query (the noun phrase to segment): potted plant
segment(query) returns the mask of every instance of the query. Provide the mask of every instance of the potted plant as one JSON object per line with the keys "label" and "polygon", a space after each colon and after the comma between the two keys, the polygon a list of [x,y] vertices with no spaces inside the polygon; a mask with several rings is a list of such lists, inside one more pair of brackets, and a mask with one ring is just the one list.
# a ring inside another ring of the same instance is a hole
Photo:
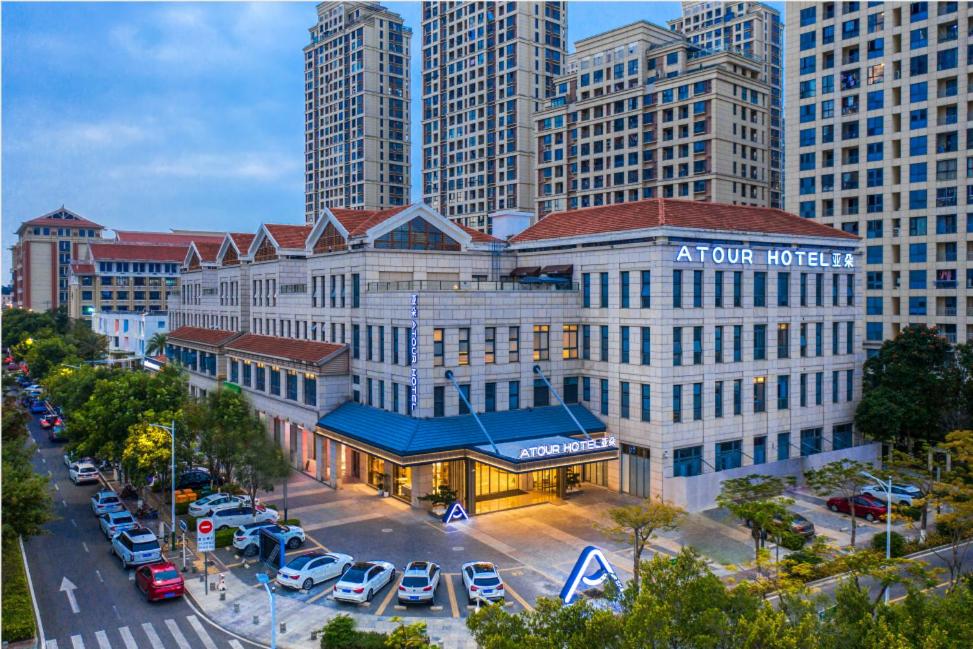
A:
{"label": "potted plant", "polygon": [[430,493],[419,498],[419,500],[430,502],[432,506],[430,510],[431,514],[439,518],[443,516],[450,505],[458,500],[457,493],[446,484],[441,484]]}
{"label": "potted plant", "polygon": [[566,483],[566,493],[575,493],[581,491],[580,484],[581,486],[581,475],[577,472],[568,470],[565,477]]}

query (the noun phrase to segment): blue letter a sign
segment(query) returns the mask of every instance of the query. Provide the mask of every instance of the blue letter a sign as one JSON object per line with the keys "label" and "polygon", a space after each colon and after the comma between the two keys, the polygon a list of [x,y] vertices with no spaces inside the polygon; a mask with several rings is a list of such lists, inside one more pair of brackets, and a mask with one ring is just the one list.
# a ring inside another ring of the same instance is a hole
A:
{"label": "blue letter a sign", "polygon": [[[571,604],[577,597],[580,592],[588,588],[600,586],[610,579],[614,582],[621,592],[623,585],[602,551],[594,546],[587,546],[580,555],[570,575],[559,596],[565,604]],[[593,574],[587,574],[593,563],[596,564]]]}

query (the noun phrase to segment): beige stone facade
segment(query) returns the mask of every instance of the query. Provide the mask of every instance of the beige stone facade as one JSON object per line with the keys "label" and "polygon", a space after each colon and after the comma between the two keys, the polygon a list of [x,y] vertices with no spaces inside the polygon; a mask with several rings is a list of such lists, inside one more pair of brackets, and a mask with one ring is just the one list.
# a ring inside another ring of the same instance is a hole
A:
{"label": "beige stone facade", "polygon": [[784,27],[778,11],[758,1],[693,1],[682,2],[683,15],[667,22],[671,30],[684,34],[695,45],[710,51],[733,51],[760,63],[763,72],[761,78],[769,87],[770,206],[783,208],[784,133],[783,104],[783,43]]}
{"label": "beige stone facade", "polygon": [[345,2],[327,1],[317,5],[318,22],[310,29],[310,42],[304,49],[305,89],[305,168],[306,221],[313,224],[323,207],[346,207],[360,209],[375,209],[408,205],[410,197],[410,29],[404,26],[401,16],[375,2]]}
{"label": "beige stone facade", "polygon": [[562,76],[556,80],[554,98],[536,115],[537,213],[540,219],[550,212],[661,197],[761,206],[771,204],[769,88],[761,79],[762,67],[751,59],[731,52],[710,53],[693,45],[680,35],[643,20],[578,42]]}
{"label": "beige stone facade", "polygon": [[872,350],[910,324],[936,326],[952,343],[973,340],[973,244],[969,241],[973,226],[973,144],[970,65],[973,16],[969,2],[905,2],[831,3],[796,2],[787,4],[787,209],[865,238],[866,347]]}
{"label": "beige stone facade", "polygon": [[482,231],[490,231],[490,214],[500,210],[533,210],[535,197],[534,140],[535,112],[541,109],[553,90],[553,79],[561,73],[567,51],[567,3],[547,2],[423,2],[422,37],[422,156],[422,183],[423,201],[447,217]]}

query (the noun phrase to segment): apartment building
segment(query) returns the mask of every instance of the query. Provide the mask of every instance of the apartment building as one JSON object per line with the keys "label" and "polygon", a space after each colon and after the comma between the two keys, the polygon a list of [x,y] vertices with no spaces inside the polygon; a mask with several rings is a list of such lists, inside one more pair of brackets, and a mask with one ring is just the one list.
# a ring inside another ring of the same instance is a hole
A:
{"label": "apartment building", "polygon": [[783,95],[783,41],[784,27],[778,11],[760,2],[694,1],[682,2],[683,15],[668,22],[669,28],[686,36],[695,45],[710,51],[732,51],[759,62],[762,67],[761,80],[770,87],[769,108],[770,193],[769,202],[771,207],[783,208],[784,134]]}
{"label": "apartment building", "polygon": [[562,2],[476,2],[423,2],[422,35],[422,188],[424,202],[450,219],[482,231],[490,231],[490,214],[499,211],[533,211],[535,197],[534,116],[554,90],[554,78],[560,75],[567,50],[567,4]]}
{"label": "apartment building", "polygon": [[[92,314],[92,330],[105,336],[108,341],[108,351],[113,354],[123,354],[144,357],[154,335],[168,333],[168,314],[164,312],[152,312],[148,311],[138,312],[105,311]],[[161,350],[153,353],[157,355],[161,354]]]}
{"label": "apartment building", "polygon": [[410,199],[410,29],[404,26],[402,17],[375,2],[348,2],[330,1],[317,4],[317,22],[310,30],[310,42],[304,49],[305,81],[305,168],[306,221],[313,224],[324,207],[343,207],[368,210],[407,205]]}
{"label": "apartment building", "polygon": [[789,210],[865,238],[866,346],[870,353],[909,324],[936,326],[951,343],[973,340],[973,246],[970,235],[973,230],[973,107],[971,103],[973,14],[967,2],[799,2],[788,4],[787,29],[787,202]]}
{"label": "apartment building", "polygon": [[656,197],[762,206],[770,204],[769,88],[761,79],[762,65],[749,58],[731,51],[711,52],[694,45],[681,35],[642,20],[578,42],[562,76],[557,77],[554,96],[536,116],[537,213],[540,219],[550,212],[636,201]]}
{"label": "apartment building", "polygon": [[[422,204],[371,213],[327,209],[315,227],[262,225],[244,253],[224,244],[211,272],[214,286],[233,278],[250,293],[219,307],[228,318],[249,319],[246,331],[214,325],[181,327],[169,335],[169,358],[187,367],[196,394],[228,385],[245,393],[295,466],[331,485],[360,480],[420,508],[419,498],[443,483],[456,490],[467,511],[478,514],[562,498],[570,481],[640,496],[660,496],[694,510],[712,505],[722,479],[754,472],[793,475],[838,457],[875,458],[878,446],[863,444],[852,423],[861,388],[861,246],[857,237],[778,210],[665,199],[556,212],[504,242],[458,224]],[[194,302],[175,307],[173,316],[188,323],[213,306]]]}
{"label": "apartment building", "polygon": [[12,247],[12,287],[11,304],[16,307],[43,311],[52,310],[68,303],[70,266],[79,255],[79,248],[92,240],[100,240],[104,227],[63,207],[22,223],[16,231],[18,240]]}

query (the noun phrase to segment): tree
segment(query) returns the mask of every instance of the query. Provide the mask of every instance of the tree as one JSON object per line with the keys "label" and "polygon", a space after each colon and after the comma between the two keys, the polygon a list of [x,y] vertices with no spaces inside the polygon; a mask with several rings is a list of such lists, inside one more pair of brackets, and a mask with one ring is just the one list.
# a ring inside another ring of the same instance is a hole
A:
{"label": "tree", "polygon": [[[163,484],[167,484],[171,478],[169,469],[171,465],[171,438],[167,431],[151,424],[146,420],[130,426],[121,457],[123,468],[130,481],[140,489],[148,484],[148,477],[153,476],[164,477]],[[149,418],[156,419],[150,414]]]}
{"label": "tree", "polygon": [[28,338],[13,348],[14,356],[28,363],[30,375],[36,380],[43,380],[51,370],[64,363],[79,362],[77,349],[58,335],[44,338]]}
{"label": "tree", "polygon": [[468,616],[467,625],[478,646],[487,649],[545,649],[551,647],[565,647],[609,649],[623,646],[620,618],[611,611],[593,608],[588,600],[581,599],[570,605],[563,605],[559,599],[539,598],[533,611],[525,611],[519,615],[512,615],[499,606],[485,606]]}
{"label": "tree", "polygon": [[236,461],[236,474],[241,486],[251,498],[251,502],[256,503],[257,492],[261,489],[267,491],[273,489],[275,482],[287,478],[291,469],[281,450],[269,437],[261,421],[252,413],[248,411],[245,421],[240,421],[240,427],[244,434],[244,443]]}
{"label": "tree", "polygon": [[661,499],[655,500],[648,498],[640,503],[610,508],[607,513],[614,525],[600,527],[602,531],[621,542],[626,542],[633,547],[633,581],[638,590],[639,574],[642,554],[646,546],[657,530],[668,531],[675,529],[685,512],[681,508],[667,503]]}
{"label": "tree", "polygon": [[873,483],[872,479],[865,477],[861,472],[874,470],[870,464],[847,459],[843,459],[825,465],[816,470],[812,469],[806,471],[805,476],[807,483],[818,495],[828,497],[839,497],[848,499],[851,525],[851,546],[855,547],[857,520],[855,514],[855,504],[854,497],[858,495],[863,486]]}
{"label": "tree", "polygon": [[152,356],[164,353],[166,344],[167,337],[165,333],[161,332],[157,332],[147,341],[145,352],[147,356]]}
{"label": "tree", "polygon": [[74,320],[64,339],[77,350],[77,354],[81,359],[89,361],[103,359],[107,354],[108,338],[93,331],[88,323],[82,320]]}
{"label": "tree", "polygon": [[3,313],[2,344],[4,348],[11,349],[30,337],[40,338],[53,336],[56,332],[54,317],[50,312],[36,312],[23,309],[5,309]]}
{"label": "tree", "polygon": [[953,456],[953,470],[945,476],[937,495],[942,506],[942,511],[937,515],[936,526],[937,532],[946,538],[949,547],[943,550],[936,550],[936,554],[946,563],[950,576],[950,588],[955,587],[958,581],[970,547],[968,541],[973,535],[973,430],[956,430],[947,434],[944,446]]}
{"label": "tree", "polygon": [[187,404],[185,420],[187,427],[198,441],[198,450],[212,475],[231,480],[239,460],[252,434],[250,428],[257,426],[263,432],[263,427],[258,420],[254,423],[249,402],[242,394],[229,390],[218,390],[210,392],[204,400]]}
{"label": "tree", "polygon": [[3,522],[2,527],[4,539],[43,533],[44,525],[53,518],[53,503],[49,487],[49,478],[34,472],[30,461],[36,447],[30,439],[27,425],[28,417],[13,399],[4,399],[2,415],[2,504]]}
{"label": "tree", "polygon": [[863,397],[856,412],[855,422],[858,428],[873,438],[892,442],[903,448],[911,448],[918,441],[934,444],[940,441],[948,427],[956,419],[961,380],[950,344],[932,328],[916,325],[905,328],[895,339],[884,342],[877,355],[867,360],[864,365]]}
{"label": "tree", "polygon": [[76,368],[62,366],[50,372],[41,382],[46,391],[49,401],[62,408],[67,418],[82,407],[92,395],[97,379],[108,377],[111,371],[105,368],[98,368],[88,365],[81,365]]}
{"label": "tree", "polygon": [[755,560],[759,565],[760,551],[767,534],[772,533],[779,539],[783,532],[783,527],[789,524],[791,516],[786,507],[792,500],[783,497],[784,489],[794,482],[794,478],[753,474],[724,480],[721,486],[721,492],[717,497],[716,502],[749,525],[755,549]]}

